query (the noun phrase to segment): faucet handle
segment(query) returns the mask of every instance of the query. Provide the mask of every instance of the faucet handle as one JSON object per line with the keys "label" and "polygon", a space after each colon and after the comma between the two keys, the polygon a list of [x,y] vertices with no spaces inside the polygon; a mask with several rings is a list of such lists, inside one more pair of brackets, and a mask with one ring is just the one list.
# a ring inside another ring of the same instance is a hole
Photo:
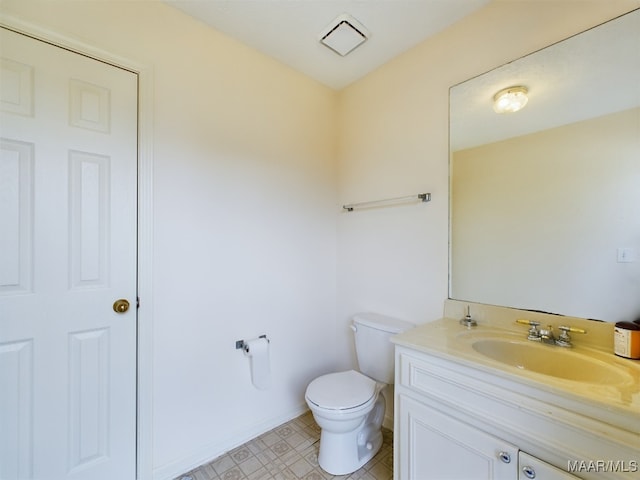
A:
{"label": "faucet handle", "polygon": [[558,329],[562,331],[563,333],[567,332],[575,333],[586,334],[587,332],[586,330],[581,328],[568,326],[558,326]]}
{"label": "faucet handle", "polygon": [[585,334],[588,332],[584,329],[575,327],[567,326],[558,326],[558,329],[562,331],[560,335],[555,341],[556,345],[563,347],[572,347],[571,338],[568,332],[575,333]]}
{"label": "faucet handle", "polygon": [[517,323],[530,326],[531,327],[528,332],[527,340],[537,341],[541,341],[540,331],[536,328],[540,325],[540,322],[523,319],[517,319],[516,322]]}
{"label": "faucet handle", "polygon": [[536,321],[529,320],[525,319],[517,319],[516,322],[517,323],[536,327],[540,325],[540,322]]}

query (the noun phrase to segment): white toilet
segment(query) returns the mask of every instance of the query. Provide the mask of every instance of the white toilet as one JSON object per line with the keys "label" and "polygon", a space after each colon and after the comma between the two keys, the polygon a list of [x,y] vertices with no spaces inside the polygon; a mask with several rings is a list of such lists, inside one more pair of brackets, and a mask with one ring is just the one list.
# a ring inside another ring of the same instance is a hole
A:
{"label": "white toilet", "polygon": [[318,461],[322,469],[333,475],[344,475],[358,470],[376,454],[382,445],[382,437],[381,428],[385,413],[385,398],[381,392],[387,384],[392,384],[394,377],[394,350],[389,337],[415,326],[413,323],[374,313],[362,313],[354,316],[351,328],[354,332],[356,351],[360,372],[353,370],[327,374],[314,379],[306,389],[305,399],[317,423],[321,428],[321,434]]}

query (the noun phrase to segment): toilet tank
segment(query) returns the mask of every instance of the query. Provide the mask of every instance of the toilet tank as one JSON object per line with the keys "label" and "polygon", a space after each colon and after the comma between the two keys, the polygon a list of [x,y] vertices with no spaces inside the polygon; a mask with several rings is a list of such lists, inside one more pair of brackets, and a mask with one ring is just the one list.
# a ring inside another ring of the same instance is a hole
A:
{"label": "toilet tank", "polygon": [[395,318],[375,313],[360,313],[354,315],[352,328],[354,332],[356,353],[360,372],[378,381],[388,384],[394,383],[394,347],[389,339],[394,335],[414,327],[413,323]]}

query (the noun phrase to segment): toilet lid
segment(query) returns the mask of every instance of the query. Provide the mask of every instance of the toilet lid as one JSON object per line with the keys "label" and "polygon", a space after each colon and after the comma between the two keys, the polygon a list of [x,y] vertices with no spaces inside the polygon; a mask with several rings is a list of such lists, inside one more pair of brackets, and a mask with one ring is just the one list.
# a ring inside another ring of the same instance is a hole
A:
{"label": "toilet lid", "polygon": [[306,393],[306,397],[312,402],[322,408],[333,409],[348,409],[357,407],[367,402],[374,396],[376,388],[376,382],[368,377],[354,370],[351,370],[343,372],[333,373],[321,376],[311,382],[307,388]]}

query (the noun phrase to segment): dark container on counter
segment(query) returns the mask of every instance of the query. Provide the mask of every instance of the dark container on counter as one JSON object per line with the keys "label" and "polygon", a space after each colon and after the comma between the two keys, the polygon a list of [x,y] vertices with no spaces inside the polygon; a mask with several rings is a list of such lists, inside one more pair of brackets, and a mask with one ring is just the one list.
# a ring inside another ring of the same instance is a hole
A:
{"label": "dark container on counter", "polygon": [[633,322],[625,321],[617,322],[614,327],[614,353],[619,356],[632,359],[640,359],[640,319]]}

